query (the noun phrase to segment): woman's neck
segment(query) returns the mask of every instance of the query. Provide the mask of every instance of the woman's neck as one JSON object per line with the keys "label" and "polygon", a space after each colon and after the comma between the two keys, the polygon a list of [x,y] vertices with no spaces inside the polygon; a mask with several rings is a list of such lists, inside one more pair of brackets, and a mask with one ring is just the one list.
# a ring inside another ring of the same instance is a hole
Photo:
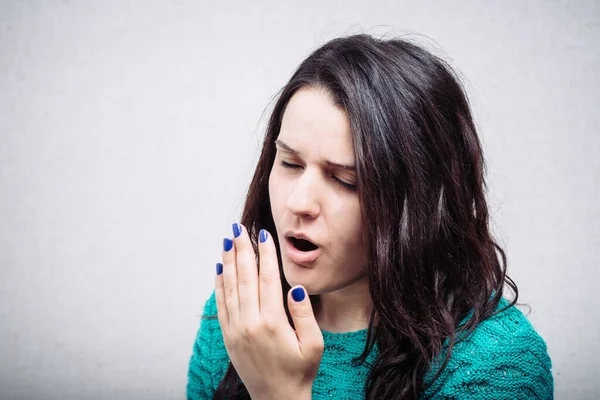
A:
{"label": "woman's neck", "polygon": [[368,285],[366,278],[347,287],[333,292],[320,294],[314,306],[315,317],[321,330],[333,333],[339,333],[359,331],[367,328],[372,305]]}

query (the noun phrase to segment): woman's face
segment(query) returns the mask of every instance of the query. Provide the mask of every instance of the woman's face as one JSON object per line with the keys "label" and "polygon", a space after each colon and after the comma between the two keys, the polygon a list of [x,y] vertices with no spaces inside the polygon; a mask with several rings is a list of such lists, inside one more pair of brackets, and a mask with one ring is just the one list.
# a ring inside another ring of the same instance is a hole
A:
{"label": "woman's face", "polygon": [[[327,92],[311,88],[304,88],[297,91],[290,100],[283,116],[280,133],[276,142],[277,153],[269,180],[269,192],[272,212],[281,249],[282,262],[285,278],[291,286],[302,284],[311,295],[328,293],[351,287],[355,283],[366,280],[366,244],[363,239],[363,227],[356,183],[353,143],[348,119],[345,112],[334,106]],[[303,235],[313,243],[303,243],[289,237]]]}

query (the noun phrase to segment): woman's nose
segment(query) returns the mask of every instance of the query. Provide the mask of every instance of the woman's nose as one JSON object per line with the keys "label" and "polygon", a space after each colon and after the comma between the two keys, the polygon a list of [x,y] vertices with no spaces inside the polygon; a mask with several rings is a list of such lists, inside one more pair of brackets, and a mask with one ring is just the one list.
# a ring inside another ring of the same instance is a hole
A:
{"label": "woman's nose", "polygon": [[306,216],[312,218],[316,218],[320,212],[320,207],[318,199],[320,189],[319,188],[319,180],[318,173],[315,171],[305,170],[302,175],[296,180],[294,188],[289,194],[287,200],[287,208],[293,213],[299,216]]}

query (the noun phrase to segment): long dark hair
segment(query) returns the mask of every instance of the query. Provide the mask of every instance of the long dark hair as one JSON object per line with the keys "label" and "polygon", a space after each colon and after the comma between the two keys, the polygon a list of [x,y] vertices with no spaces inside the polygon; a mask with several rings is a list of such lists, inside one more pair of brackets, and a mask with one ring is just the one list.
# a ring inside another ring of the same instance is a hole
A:
{"label": "long dark hair", "polygon": [[[268,181],[275,157],[275,144],[285,109],[292,95],[303,86],[324,89],[330,93],[335,105],[346,112],[350,122],[354,146],[358,189],[368,246],[368,267],[369,289],[373,304],[364,352],[355,361],[362,364],[376,343],[378,352],[365,384],[366,399],[416,399],[425,386],[424,377],[436,357],[446,350],[446,356],[434,377],[434,381],[446,366],[456,342],[469,335],[479,322],[495,313],[506,283],[513,291],[515,305],[518,295],[516,284],[506,275],[506,255],[490,233],[488,208],[485,197],[484,162],[482,150],[466,96],[458,78],[446,62],[419,46],[403,39],[378,39],[363,33],[331,40],[313,52],[297,69],[280,94],[269,121],[260,158],[249,189],[241,221],[247,228],[257,249],[256,236],[261,228],[272,232],[279,252],[269,198]],[[215,399],[249,399],[248,393],[231,363],[215,394]],[[291,288],[282,278],[284,294]],[[470,315],[465,325],[459,323]]]}

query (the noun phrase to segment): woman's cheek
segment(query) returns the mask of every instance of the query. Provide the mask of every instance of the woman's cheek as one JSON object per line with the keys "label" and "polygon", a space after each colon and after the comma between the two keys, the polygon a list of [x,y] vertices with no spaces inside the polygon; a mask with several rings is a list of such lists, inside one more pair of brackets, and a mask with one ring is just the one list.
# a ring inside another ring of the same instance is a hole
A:
{"label": "woman's cheek", "polygon": [[289,188],[289,182],[286,182],[280,175],[280,173],[274,171],[271,175],[269,181],[269,197],[271,204],[272,211],[274,218],[278,218],[284,210],[287,198],[286,194]]}

